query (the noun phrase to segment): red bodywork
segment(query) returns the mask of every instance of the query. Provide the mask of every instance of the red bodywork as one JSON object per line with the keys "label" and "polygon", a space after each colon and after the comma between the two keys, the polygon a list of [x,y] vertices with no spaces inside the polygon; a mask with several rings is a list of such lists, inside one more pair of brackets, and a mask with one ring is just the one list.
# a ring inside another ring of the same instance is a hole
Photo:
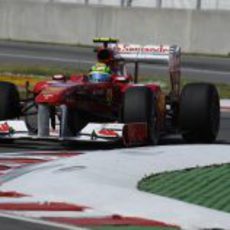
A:
{"label": "red bodywork", "polygon": [[[130,82],[130,77],[128,74],[127,76],[113,75],[111,78],[111,82],[99,83],[95,83],[89,82],[87,76],[82,75],[76,76],[75,75],[70,77],[70,79],[66,81],[60,81],[56,80],[40,82],[35,85],[33,92],[37,95],[35,99],[36,103],[40,104],[43,103],[53,106],[58,106],[64,104],[71,108],[76,108],[77,110],[96,115],[103,118],[108,118],[108,120],[116,120],[118,117],[121,109],[123,97],[125,92],[128,88],[134,87],[138,87],[139,85]],[[147,84],[146,86],[151,89],[154,93],[154,95],[158,95],[161,91],[159,86],[155,84]]]}

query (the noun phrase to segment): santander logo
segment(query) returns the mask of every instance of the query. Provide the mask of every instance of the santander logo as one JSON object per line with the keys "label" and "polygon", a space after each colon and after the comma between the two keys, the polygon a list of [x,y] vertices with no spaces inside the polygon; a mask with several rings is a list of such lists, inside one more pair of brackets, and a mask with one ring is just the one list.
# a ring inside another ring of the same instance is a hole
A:
{"label": "santander logo", "polygon": [[144,46],[138,45],[132,45],[118,44],[115,49],[118,53],[135,53],[156,54],[168,54],[170,50],[170,46],[166,45],[161,45],[157,46],[149,45]]}

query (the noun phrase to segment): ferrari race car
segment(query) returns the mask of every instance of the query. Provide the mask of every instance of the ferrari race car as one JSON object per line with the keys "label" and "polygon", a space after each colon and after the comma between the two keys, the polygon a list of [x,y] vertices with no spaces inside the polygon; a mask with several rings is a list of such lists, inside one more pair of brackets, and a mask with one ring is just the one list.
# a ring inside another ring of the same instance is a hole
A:
{"label": "ferrari race car", "polygon": [[[167,135],[181,133],[183,138],[187,142],[201,142],[210,143],[216,140],[219,128],[220,113],[219,98],[217,90],[213,84],[205,83],[193,83],[185,85],[181,91],[180,78],[180,63],[181,51],[179,46],[158,45],[149,45],[145,46],[119,43],[117,39],[107,38],[96,38],[93,42],[103,44],[96,48],[98,61],[109,66],[112,72],[109,80],[104,82],[92,82],[87,74],[74,75],[67,78],[62,75],[54,75],[52,80],[42,81],[36,84],[31,92],[27,89],[27,96],[25,100],[20,100],[17,88],[14,84],[7,82],[0,82],[0,139],[19,139],[23,138],[40,139],[51,139],[63,141],[67,140],[76,141],[99,141],[112,142],[120,141],[126,146],[145,144],[157,144],[160,139]],[[157,64],[167,64],[169,68],[169,76],[171,84],[171,90],[167,93],[163,92],[160,86],[155,83],[138,84],[138,71],[140,63]],[[127,64],[134,63],[134,77],[127,72]]]}

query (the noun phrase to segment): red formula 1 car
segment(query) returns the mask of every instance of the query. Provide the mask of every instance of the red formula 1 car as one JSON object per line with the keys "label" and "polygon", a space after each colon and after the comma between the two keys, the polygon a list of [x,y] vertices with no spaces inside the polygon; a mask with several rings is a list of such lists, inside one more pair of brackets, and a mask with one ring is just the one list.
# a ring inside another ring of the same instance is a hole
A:
{"label": "red formula 1 car", "polygon": [[[121,141],[126,146],[142,144],[155,144],[166,135],[180,132],[186,142],[214,142],[218,133],[220,115],[219,98],[218,93],[214,85],[205,83],[194,83],[185,85],[181,91],[180,86],[180,47],[163,45],[157,46],[152,45],[144,46],[118,43],[117,39],[105,38],[98,38],[93,41],[103,45],[97,48],[97,60],[108,65],[112,71],[110,79],[104,82],[92,82],[87,75],[72,76],[67,79],[61,75],[55,75],[52,80],[43,81],[36,84],[32,92],[33,98],[20,103],[16,86],[11,83],[0,82],[0,138],[25,138],[67,140],[100,141]],[[138,84],[138,68],[140,63],[158,64],[159,63],[168,64],[171,89],[167,94],[162,91],[159,85],[155,83]],[[126,67],[128,63],[134,63],[134,77],[127,73]],[[18,120],[19,116],[26,116],[23,120]]]}

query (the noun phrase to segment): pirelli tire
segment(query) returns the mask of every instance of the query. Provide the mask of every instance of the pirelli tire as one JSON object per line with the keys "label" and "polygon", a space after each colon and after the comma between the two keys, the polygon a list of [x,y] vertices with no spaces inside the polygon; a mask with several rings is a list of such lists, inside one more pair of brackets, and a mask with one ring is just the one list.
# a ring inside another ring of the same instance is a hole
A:
{"label": "pirelli tire", "polygon": [[19,93],[16,86],[13,84],[9,82],[0,82],[0,120],[5,120],[12,119],[16,118],[20,116],[20,104]]}
{"label": "pirelli tire", "polygon": [[61,122],[61,135],[64,136],[75,136],[87,125],[88,121],[84,113],[75,109],[71,109],[66,106],[62,106],[61,111],[62,109]]}
{"label": "pirelli tire", "polygon": [[219,129],[220,117],[220,110],[219,97],[218,92],[216,88],[213,84],[205,83],[191,83],[193,84],[188,84],[183,88],[180,99],[180,106],[179,121],[180,127],[184,140],[190,143],[210,143],[214,142],[218,134]]}
{"label": "pirelli tire", "polygon": [[157,145],[159,138],[159,134],[157,130],[156,117],[157,116],[156,111],[156,103],[155,98],[153,93],[149,88],[145,87],[141,87],[137,87],[129,88],[125,93],[124,97],[123,108],[123,113],[122,120],[124,123],[143,122],[147,122],[148,126],[148,140],[149,144]]}

